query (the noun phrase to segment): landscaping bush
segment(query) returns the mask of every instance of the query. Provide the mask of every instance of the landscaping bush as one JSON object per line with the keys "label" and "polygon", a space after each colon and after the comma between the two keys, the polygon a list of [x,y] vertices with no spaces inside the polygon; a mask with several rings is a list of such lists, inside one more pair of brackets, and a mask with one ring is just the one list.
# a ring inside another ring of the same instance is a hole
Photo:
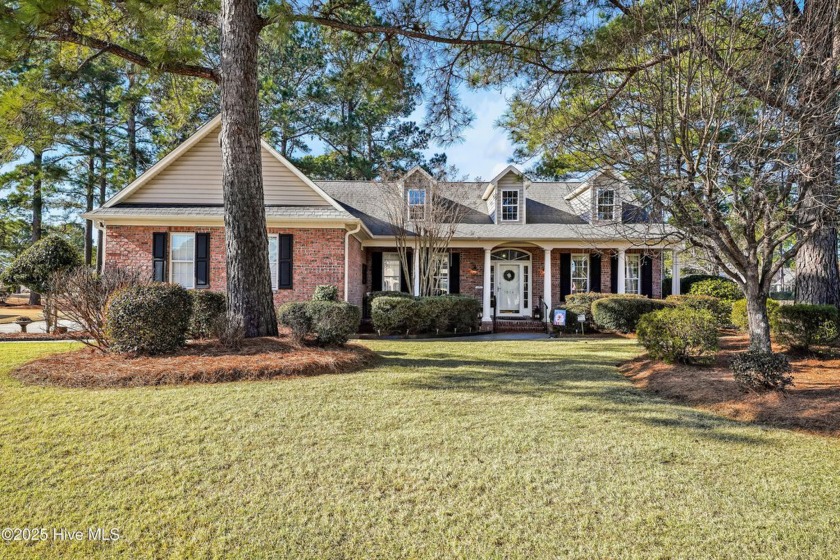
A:
{"label": "landscaping bush", "polygon": [[306,304],[308,314],[318,343],[324,345],[342,345],[346,343],[351,335],[357,332],[361,318],[361,309],[346,302],[328,301],[311,301]]}
{"label": "landscaping bush", "polygon": [[731,303],[724,301],[712,296],[700,295],[671,295],[666,298],[667,302],[672,303],[678,306],[692,309],[708,311],[714,318],[719,326],[730,324],[732,307]]}
{"label": "landscaping bush", "polygon": [[723,301],[733,302],[744,297],[742,290],[734,281],[725,278],[717,277],[701,280],[691,284],[690,289],[684,293],[692,295],[703,295],[715,297]]}
{"label": "landscaping bush", "polygon": [[391,297],[407,299],[414,299],[414,296],[404,292],[394,291],[374,291],[366,293],[364,301],[366,317],[372,317],[372,307],[373,303],[377,298],[384,297]]}
{"label": "landscaping bush", "polygon": [[412,332],[416,332],[429,322],[426,317],[421,316],[419,303],[414,298],[410,297],[377,295],[371,302],[371,319],[375,330],[381,334],[408,334]]}
{"label": "landscaping bush", "polygon": [[599,299],[592,304],[592,314],[596,326],[600,329],[625,333],[634,332],[640,317],[646,313],[659,310],[670,305],[664,301],[639,297],[626,297],[619,296]]}
{"label": "landscaping bush", "polygon": [[840,314],[835,306],[827,305],[817,305],[795,304],[781,306],[778,312],[777,335],[779,341],[788,346],[793,350],[801,351],[808,350],[811,346],[832,344],[840,337]]}
{"label": "landscaping bush", "polygon": [[707,274],[689,274],[691,275],[684,276],[680,278],[680,294],[689,294],[693,285],[699,282],[709,279],[716,279],[720,278],[720,276]]}
{"label": "landscaping bush", "polygon": [[160,354],[176,350],[184,345],[190,322],[192,300],[186,289],[176,284],[155,283],[146,285],[130,286],[118,291],[111,299],[107,309],[107,320],[106,329],[111,349],[118,352],[127,352],[141,354]]}
{"label": "landscaping bush", "polygon": [[787,358],[784,354],[752,351],[747,351],[734,356],[730,364],[735,379],[738,384],[747,389],[758,391],[772,390],[784,392],[788,386],[793,385],[793,379],[789,374],[792,368]]}
{"label": "landscaping bush", "polygon": [[[747,303],[745,299],[741,299],[732,303],[732,309],[730,319],[732,324],[737,328],[743,332],[747,332],[749,328],[747,309]],[[770,327],[771,332],[776,333],[778,329],[779,313],[780,305],[776,300],[766,299],[767,310]]]}
{"label": "landscaping bush", "polygon": [[192,299],[192,309],[190,321],[189,332],[189,337],[200,339],[214,336],[219,317],[224,315],[226,311],[226,299],[225,294],[206,290],[193,290],[189,292]]}
{"label": "landscaping bush", "polygon": [[672,363],[677,362],[688,363],[707,358],[718,349],[717,320],[709,310],[684,307],[666,308],[643,315],[639,320],[637,327],[638,340],[648,351],[651,357]]}
{"label": "landscaping bush", "polygon": [[320,285],[315,288],[312,298],[313,301],[338,301],[338,288],[333,285]]}
{"label": "landscaping bush", "polygon": [[585,326],[589,328],[594,327],[594,322],[592,314],[592,305],[595,301],[606,298],[617,297],[628,299],[647,299],[646,296],[634,294],[622,294],[591,292],[571,294],[566,296],[565,305],[567,312],[567,326],[571,326],[573,322],[576,328],[579,324],[576,317],[581,314],[586,315],[586,321]]}
{"label": "landscaping bush", "polygon": [[480,314],[482,310],[482,306],[480,302],[474,298],[463,296],[449,295],[447,296],[438,296],[445,301],[448,307],[449,319],[449,325],[446,329],[450,332],[469,332],[477,330],[480,325]]}
{"label": "landscaping bush", "polygon": [[278,307],[277,312],[277,317],[280,324],[289,328],[291,332],[291,337],[298,343],[302,342],[307,335],[312,331],[312,321],[308,311],[308,302],[288,302]]}
{"label": "landscaping bush", "polygon": [[52,296],[56,310],[68,320],[80,326],[82,330],[88,333],[89,338],[81,339],[83,343],[104,351],[110,344],[106,331],[107,307],[114,294],[127,287],[142,284],[138,271],[113,267],[109,267],[101,274],[86,266],[81,266],[56,272],[51,283],[53,287]]}

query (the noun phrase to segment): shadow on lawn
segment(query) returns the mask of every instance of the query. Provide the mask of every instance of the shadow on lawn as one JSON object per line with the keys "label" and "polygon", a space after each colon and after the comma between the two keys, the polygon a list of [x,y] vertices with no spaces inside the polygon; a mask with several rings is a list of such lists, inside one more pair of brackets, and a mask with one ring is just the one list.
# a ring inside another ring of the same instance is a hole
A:
{"label": "shadow on lawn", "polygon": [[459,355],[459,352],[408,353],[389,351],[380,352],[380,367],[412,370],[421,374],[399,383],[405,389],[435,391],[457,391],[534,398],[562,394],[574,397],[576,405],[570,408],[571,412],[584,414],[591,413],[615,415],[623,422],[633,422],[656,428],[686,430],[695,436],[724,442],[769,445],[769,440],[731,431],[744,425],[737,422],[679,406],[651,396],[636,388],[619,375],[615,368],[618,363],[610,347],[605,345],[598,349],[564,356],[531,348],[528,352],[514,353],[502,351],[480,358]]}

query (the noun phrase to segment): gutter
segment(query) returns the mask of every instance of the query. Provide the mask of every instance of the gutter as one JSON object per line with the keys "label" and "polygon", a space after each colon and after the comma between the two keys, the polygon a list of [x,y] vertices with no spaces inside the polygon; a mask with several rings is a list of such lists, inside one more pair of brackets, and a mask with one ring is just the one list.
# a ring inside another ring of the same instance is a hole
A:
{"label": "gutter", "polygon": [[354,230],[348,230],[345,235],[345,244],[344,267],[344,300],[349,303],[349,240],[350,236],[359,232],[362,226],[361,222],[358,222]]}

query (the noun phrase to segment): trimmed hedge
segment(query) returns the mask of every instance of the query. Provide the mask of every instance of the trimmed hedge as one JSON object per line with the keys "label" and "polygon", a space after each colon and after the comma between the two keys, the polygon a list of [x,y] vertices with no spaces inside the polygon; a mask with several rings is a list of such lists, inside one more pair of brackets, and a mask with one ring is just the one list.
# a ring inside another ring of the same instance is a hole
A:
{"label": "trimmed hedge", "polygon": [[[741,299],[732,303],[732,309],[730,319],[732,324],[737,328],[743,332],[747,332],[749,328],[747,309],[747,303],[745,299]],[[776,301],[768,298],[766,301],[768,317],[771,333],[778,333],[779,312],[780,304]]]}
{"label": "trimmed hedge", "polygon": [[371,317],[372,313],[372,304],[377,298],[384,297],[391,297],[409,299],[414,299],[413,295],[404,292],[396,291],[372,291],[366,293],[364,299],[364,304],[366,317]]}
{"label": "trimmed hedge", "polygon": [[289,328],[293,339],[300,344],[312,330],[312,322],[308,312],[308,306],[309,302],[288,302],[278,307],[277,312],[277,317],[280,324]]}
{"label": "trimmed hedge", "polygon": [[832,344],[840,337],[840,314],[835,306],[827,305],[793,304],[780,307],[778,319],[777,334],[778,339],[793,350],[800,351],[808,350],[811,346]]}
{"label": "trimmed hedge", "polygon": [[645,314],[639,319],[637,327],[638,340],[648,351],[652,358],[672,363],[677,362],[687,363],[707,359],[719,349],[717,331],[718,321],[708,310],[684,307],[667,308]]}
{"label": "trimmed hedge", "polygon": [[601,299],[617,297],[639,299],[647,299],[646,296],[635,294],[622,294],[591,292],[571,294],[566,296],[565,308],[567,311],[567,325],[573,322],[576,327],[579,323],[577,321],[577,315],[582,314],[586,316],[586,327],[591,328],[594,324],[592,312],[592,304],[596,301]]}
{"label": "trimmed hedge", "polygon": [[665,308],[671,305],[662,300],[656,300],[643,297],[624,297],[620,296],[598,299],[592,305],[592,313],[595,324],[599,329],[625,333],[634,332],[641,316],[647,313]]}
{"label": "trimmed hedge", "polygon": [[315,288],[312,298],[313,301],[338,301],[338,288],[333,285],[320,285]]}
{"label": "trimmed hedge", "polygon": [[343,345],[348,341],[350,336],[357,332],[361,319],[361,309],[347,302],[329,301],[312,301],[307,304],[308,314],[312,323],[312,328],[315,334],[317,342],[322,345]]}
{"label": "trimmed hedge", "polygon": [[784,393],[787,387],[793,384],[793,378],[789,375],[791,368],[789,361],[784,354],[753,351],[747,351],[734,356],[730,364],[736,382],[744,388],[756,391],[774,390]]}
{"label": "trimmed hedge", "polygon": [[478,329],[481,304],[473,298],[453,295],[444,295],[419,298],[380,296],[374,299],[371,308],[371,318],[375,330],[383,334],[399,334],[404,335],[422,333],[455,332],[468,332]]}
{"label": "trimmed hedge", "polygon": [[187,332],[190,324],[192,301],[188,291],[178,284],[155,283],[146,285],[131,286],[119,291],[112,297],[107,310],[106,332],[110,340],[110,347],[113,351],[151,355],[172,352],[185,345]]}
{"label": "trimmed hedge", "polygon": [[188,292],[192,300],[192,309],[189,328],[189,336],[193,338],[210,338],[215,334],[220,318],[225,315],[226,309],[226,297],[224,293],[208,291],[209,290],[193,290]]}
{"label": "trimmed hedge", "polygon": [[717,277],[707,278],[691,284],[690,289],[682,293],[693,295],[703,295],[715,297],[723,301],[733,302],[744,297],[743,291],[735,282],[729,279]]}
{"label": "trimmed hedge", "polygon": [[719,325],[729,325],[731,320],[732,305],[713,296],[699,295],[671,295],[666,298],[666,301],[680,307],[707,311],[712,315]]}

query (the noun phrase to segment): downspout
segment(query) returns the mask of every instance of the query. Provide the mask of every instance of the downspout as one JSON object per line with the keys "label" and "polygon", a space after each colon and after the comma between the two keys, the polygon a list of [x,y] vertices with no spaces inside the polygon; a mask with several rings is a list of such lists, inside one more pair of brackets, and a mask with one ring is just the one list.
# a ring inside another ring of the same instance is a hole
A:
{"label": "downspout", "polygon": [[345,237],[345,244],[344,267],[344,300],[349,303],[349,239],[351,235],[358,233],[361,229],[361,222],[358,222],[354,230],[347,230]]}

